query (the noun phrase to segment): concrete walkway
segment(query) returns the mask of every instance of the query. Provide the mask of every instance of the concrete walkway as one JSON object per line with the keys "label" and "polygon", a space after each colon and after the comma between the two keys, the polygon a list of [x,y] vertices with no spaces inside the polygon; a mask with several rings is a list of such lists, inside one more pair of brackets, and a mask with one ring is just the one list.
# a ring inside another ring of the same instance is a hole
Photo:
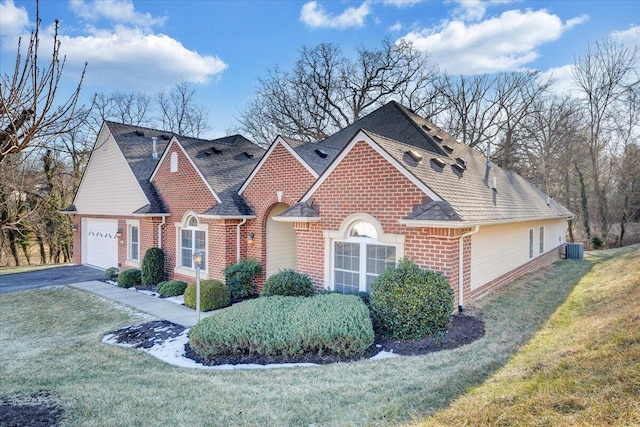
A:
{"label": "concrete walkway", "polygon": [[[196,314],[195,310],[184,306],[155,297],[131,290],[122,288],[99,281],[89,281],[70,284],[68,286],[93,293],[129,306],[152,315],[160,319],[164,319],[183,326],[188,327],[195,325],[196,321]],[[209,316],[215,312],[201,312],[201,319]]]}

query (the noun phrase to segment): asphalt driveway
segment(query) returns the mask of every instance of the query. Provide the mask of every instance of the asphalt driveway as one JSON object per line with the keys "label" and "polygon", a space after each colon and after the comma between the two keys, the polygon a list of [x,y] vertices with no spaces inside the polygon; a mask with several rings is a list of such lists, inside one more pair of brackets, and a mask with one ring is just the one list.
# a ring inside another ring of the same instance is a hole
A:
{"label": "asphalt driveway", "polygon": [[64,266],[18,273],[0,275],[0,294],[33,289],[56,285],[64,285],[81,282],[104,279],[104,271],[84,266]]}

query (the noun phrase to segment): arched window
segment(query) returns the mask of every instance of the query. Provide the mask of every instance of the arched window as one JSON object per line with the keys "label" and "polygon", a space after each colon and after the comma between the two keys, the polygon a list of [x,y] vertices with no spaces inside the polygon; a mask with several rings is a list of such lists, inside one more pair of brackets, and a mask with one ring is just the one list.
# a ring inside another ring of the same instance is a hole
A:
{"label": "arched window", "polygon": [[368,292],[370,286],[376,278],[380,274],[387,268],[395,265],[398,259],[403,256],[403,250],[404,236],[385,234],[377,220],[369,214],[355,214],[345,220],[339,232],[330,233],[333,238],[332,246],[331,272],[332,286],[334,290],[345,293],[361,291]]}
{"label": "arched window", "polygon": [[186,217],[180,230],[180,264],[182,268],[195,269],[193,262],[193,255],[194,251],[199,250],[203,253],[200,269],[206,270],[207,261],[206,260],[206,231],[201,228],[197,217],[193,215],[190,215]]}

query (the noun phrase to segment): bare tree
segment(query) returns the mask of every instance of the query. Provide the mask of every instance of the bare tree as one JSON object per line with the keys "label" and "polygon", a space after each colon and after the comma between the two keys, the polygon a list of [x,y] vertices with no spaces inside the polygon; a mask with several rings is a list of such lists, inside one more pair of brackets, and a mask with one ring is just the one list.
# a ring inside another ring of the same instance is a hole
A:
{"label": "bare tree", "polygon": [[37,6],[35,30],[31,34],[26,52],[22,53],[22,37],[19,42],[13,75],[1,74],[0,123],[0,165],[11,153],[17,153],[31,146],[46,143],[69,130],[74,122],[78,100],[86,66],[75,89],[69,98],[61,101],[57,95],[58,86],[62,77],[66,58],[60,54],[60,41],[58,37],[58,20],[55,21],[51,59],[44,62],[40,59],[40,26],[39,9]]}
{"label": "bare tree", "polygon": [[603,154],[608,147],[611,128],[612,113],[629,89],[638,84],[638,77],[636,68],[638,59],[638,48],[631,48],[610,40],[605,40],[589,46],[583,54],[577,56],[573,69],[573,78],[574,82],[580,90],[582,102],[585,110],[588,124],[588,153],[591,164],[592,183],[596,206],[600,234],[606,236],[609,226],[607,193],[608,195],[608,183],[603,177]]}
{"label": "bare tree", "polygon": [[426,56],[416,50],[409,42],[395,43],[384,39],[381,48],[372,50],[361,48],[357,50],[355,60],[346,58],[337,45],[324,43],[313,47],[304,47],[293,70],[289,73],[276,68],[269,71],[268,77],[260,80],[256,97],[240,115],[241,130],[251,136],[257,142],[267,146],[277,134],[308,141],[315,141],[323,139],[392,99],[397,100],[422,113],[433,114],[434,98],[433,82],[436,76],[436,70],[428,65]]}
{"label": "bare tree", "polygon": [[207,117],[208,113],[206,108],[199,104],[195,103],[195,90],[190,83],[184,81],[179,83],[168,92],[162,92],[158,93],[156,99],[160,114],[160,121],[163,129],[182,135],[195,137],[199,137],[201,134],[210,129],[208,123]]}
{"label": "bare tree", "polygon": [[111,120],[126,124],[137,126],[151,126],[154,120],[153,116],[154,102],[152,97],[148,93],[140,92],[113,92],[111,93],[95,93],[93,99],[91,113],[86,119],[93,129],[96,134],[99,130],[104,120]]}

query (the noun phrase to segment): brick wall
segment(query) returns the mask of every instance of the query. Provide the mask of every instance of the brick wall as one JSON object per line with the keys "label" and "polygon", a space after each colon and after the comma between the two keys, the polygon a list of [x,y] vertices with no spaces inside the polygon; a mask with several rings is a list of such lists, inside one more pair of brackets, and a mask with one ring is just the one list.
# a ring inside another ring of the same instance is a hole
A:
{"label": "brick wall", "polygon": [[[280,202],[291,206],[298,201],[315,181],[313,176],[282,144],[278,144],[273,150],[244,190],[242,195],[254,211],[256,217],[243,226],[243,239],[245,243],[248,233],[253,233],[254,239],[246,247],[245,256],[257,259],[262,266],[263,270],[266,270],[266,226],[269,213],[273,206]],[[262,285],[265,278],[264,274],[255,281],[259,289]],[[304,252],[298,251],[299,257],[304,256]],[[278,201],[278,194],[281,190],[282,196]]]}

